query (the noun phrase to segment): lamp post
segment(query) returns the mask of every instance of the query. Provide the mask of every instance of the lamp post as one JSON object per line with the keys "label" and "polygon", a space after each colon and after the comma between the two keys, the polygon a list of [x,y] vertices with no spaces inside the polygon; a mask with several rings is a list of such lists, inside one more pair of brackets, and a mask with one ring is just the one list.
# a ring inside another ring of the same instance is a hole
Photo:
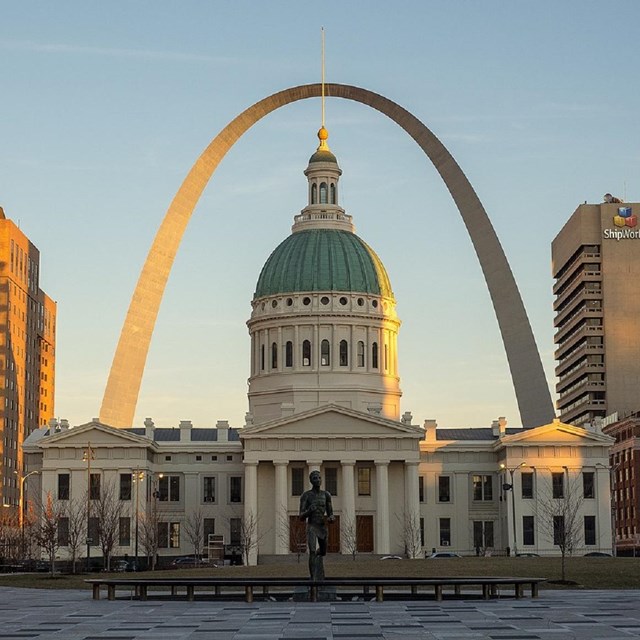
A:
{"label": "lamp post", "polygon": [[89,574],[90,572],[90,546],[92,542],[90,535],[91,503],[91,461],[94,457],[94,452],[89,441],[83,457],[83,458],[87,463],[87,523],[86,540],[87,550],[86,569]]}
{"label": "lamp post", "polygon": [[24,531],[24,484],[28,477],[40,473],[40,470],[35,470],[23,475],[21,475],[15,470],[16,475],[19,475],[19,526],[21,538],[21,552],[24,556],[24,544],[25,540]]}
{"label": "lamp post", "polygon": [[134,474],[133,481],[136,486],[135,509],[135,571],[138,570],[139,563],[138,559],[139,547],[139,502],[140,484],[144,479],[145,474],[137,469]]}
{"label": "lamp post", "polygon": [[517,555],[517,537],[516,514],[515,498],[514,479],[514,474],[516,470],[527,466],[527,462],[521,462],[520,464],[512,468],[507,467],[504,463],[500,463],[500,468],[504,471],[508,471],[510,476],[510,483],[503,483],[502,487],[504,491],[511,491],[513,539],[513,552],[514,556]]}

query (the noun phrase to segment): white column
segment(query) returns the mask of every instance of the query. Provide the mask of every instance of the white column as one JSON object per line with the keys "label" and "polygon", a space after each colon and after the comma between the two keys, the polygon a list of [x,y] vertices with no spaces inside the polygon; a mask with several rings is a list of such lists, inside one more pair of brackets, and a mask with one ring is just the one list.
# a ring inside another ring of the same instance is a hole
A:
{"label": "white column", "polygon": [[407,549],[411,558],[422,557],[420,535],[420,516],[419,493],[419,478],[418,474],[419,462],[405,462],[405,514],[406,522],[404,523],[406,536],[412,536],[414,540],[407,540]]}
{"label": "white column", "polygon": [[275,542],[275,554],[287,554],[289,550],[288,547],[288,532],[287,493],[287,467],[288,463],[285,461],[274,461],[275,469],[275,502],[274,506],[275,522],[275,531],[276,535]]}
{"label": "white column", "polygon": [[[258,462],[245,462],[245,481],[244,526],[253,525],[255,530],[253,535],[256,540],[260,540],[260,532],[258,531],[259,521],[259,517],[257,504],[258,502],[257,470]],[[253,549],[249,550],[248,565],[257,565],[258,551],[256,544]]]}
{"label": "white column", "polygon": [[342,461],[342,485],[340,489],[342,497],[341,530],[341,553],[349,555],[350,551],[347,542],[344,538],[344,532],[349,531],[351,527],[355,527],[356,523],[355,494],[355,476],[354,471],[355,465],[355,461]]}
{"label": "white column", "polygon": [[320,472],[322,461],[308,460],[307,461],[308,470],[308,474],[309,476],[312,472],[316,471]]}
{"label": "white column", "polygon": [[388,468],[389,462],[376,461],[376,538],[374,546],[376,554],[390,554],[389,520],[389,504],[388,481]]}

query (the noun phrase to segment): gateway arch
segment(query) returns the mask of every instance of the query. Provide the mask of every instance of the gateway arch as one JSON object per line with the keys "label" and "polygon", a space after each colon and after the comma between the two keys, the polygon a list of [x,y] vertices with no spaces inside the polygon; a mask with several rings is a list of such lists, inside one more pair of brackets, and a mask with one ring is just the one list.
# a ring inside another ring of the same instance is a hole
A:
{"label": "gateway arch", "polygon": [[[392,119],[412,137],[433,163],[453,197],[468,231],[480,263],[495,311],[507,357],[523,426],[532,427],[549,423],[556,416],[539,354],[525,309],[511,269],[491,223],[475,191],[454,159],[437,137],[418,119],[393,101],[363,88],[338,84],[325,84],[325,95],[356,101],[375,109]],[[113,360],[100,411],[100,421],[116,427],[128,427],[132,425],[140,387],[153,330],[171,268],[193,210],[216,168],[229,150],[245,132],[263,117],[281,107],[300,100],[321,96],[322,85],[318,83],[289,88],[261,100],[241,113],[218,134],[194,164],[174,198],[158,230],[144,265],[132,297]]]}

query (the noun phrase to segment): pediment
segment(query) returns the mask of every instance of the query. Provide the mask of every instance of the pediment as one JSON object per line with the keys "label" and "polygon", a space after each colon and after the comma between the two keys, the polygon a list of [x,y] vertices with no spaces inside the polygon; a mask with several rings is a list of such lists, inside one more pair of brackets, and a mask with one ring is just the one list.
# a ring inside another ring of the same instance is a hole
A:
{"label": "pediment", "polygon": [[520,433],[503,437],[498,443],[505,445],[508,444],[550,444],[559,443],[565,445],[577,444],[584,445],[592,444],[597,445],[609,445],[613,443],[614,439],[602,433],[565,423],[555,419],[552,423],[538,427],[524,430]]}
{"label": "pediment", "polygon": [[424,431],[418,427],[399,423],[366,413],[334,405],[324,407],[274,420],[263,424],[244,428],[240,435],[242,439],[279,437],[301,437],[312,438],[339,437],[398,438],[423,439]]}
{"label": "pediment", "polygon": [[50,448],[62,446],[67,447],[86,447],[88,442],[94,447],[150,446],[154,443],[145,437],[137,435],[121,429],[114,428],[96,421],[88,423],[67,429],[41,439],[37,444],[43,448]]}

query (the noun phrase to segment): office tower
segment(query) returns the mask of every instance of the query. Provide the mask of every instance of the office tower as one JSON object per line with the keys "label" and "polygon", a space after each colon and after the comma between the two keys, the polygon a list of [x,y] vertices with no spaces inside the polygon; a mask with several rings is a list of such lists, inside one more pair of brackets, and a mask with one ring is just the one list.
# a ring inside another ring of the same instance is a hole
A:
{"label": "office tower", "polygon": [[555,301],[554,305],[557,349],[555,353],[558,400],[557,406],[561,421],[581,425],[616,412],[621,418],[639,409],[640,389],[640,230],[637,223],[638,203],[622,203],[608,194],[603,204],[579,206],[553,241],[552,250]]}
{"label": "office tower", "polygon": [[54,414],[56,304],[39,287],[40,266],[39,251],[21,230],[6,216],[0,207],[0,383],[5,400],[0,403],[0,427],[2,434],[0,441],[0,473],[2,477],[2,505],[16,508],[20,503],[24,474],[22,442],[35,429],[46,424]]}

